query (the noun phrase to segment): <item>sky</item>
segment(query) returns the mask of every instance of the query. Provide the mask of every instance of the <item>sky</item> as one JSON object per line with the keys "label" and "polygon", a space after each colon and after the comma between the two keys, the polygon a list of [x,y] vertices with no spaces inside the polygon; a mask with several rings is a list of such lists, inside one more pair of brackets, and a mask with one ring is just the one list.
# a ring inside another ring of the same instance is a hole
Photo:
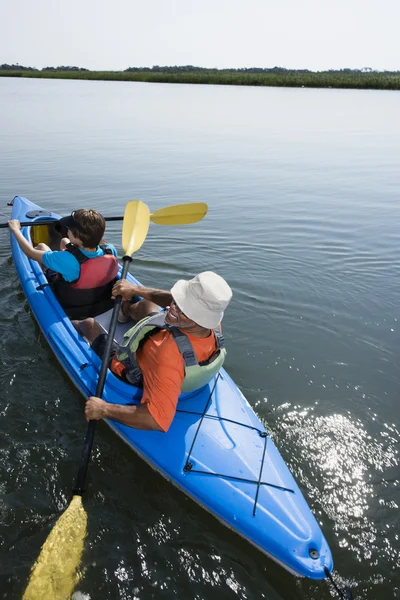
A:
{"label": "sky", "polygon": [[400,0],[146,0],[0,0],[0,63],[19,64],[40,69],[47,66],[76,66],[96,70],[123,70],[129,67],[192,65],[211,68],[275,67],[317,70],[348,68],[370,68],[378,70],[400,70]]}

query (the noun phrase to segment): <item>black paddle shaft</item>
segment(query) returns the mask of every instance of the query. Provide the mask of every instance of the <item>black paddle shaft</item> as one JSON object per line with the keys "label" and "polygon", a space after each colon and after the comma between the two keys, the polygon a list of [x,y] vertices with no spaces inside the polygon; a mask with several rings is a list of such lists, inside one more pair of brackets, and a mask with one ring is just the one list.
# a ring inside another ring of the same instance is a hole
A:
{"label": "black paddle shaft", "polygon": [[[27,222],[20,222],[21,227],[28,226],[42,226],[60,222],[56,219],[42,219],[40,220],[34,221],[34,220]],[[107,221],[122,221],[124,217],[122,216],[115,216],[111,217],[104,217],[106,222]],[[1,223],[0,228],[6,228],[8,227],[8,223]]]}
{"label": "black paddle shaft", "polygon": [[[110,353],[116,328],[118,315],[121,304],[122,297],[118,296],[115,301],[109,328],[99,376],[96,389],[95,395],[101,398],[103,391],[107,372]],[[75,486],[73,490],[73,494],[82,496],[84,491],[83,487],[85,483],[87,473],[88,465],[90,459],[97,420],[91,420],[88,424],[80,465]],[[131,256],[123,256],[123,266],[121,279],[125,279],[128,271],[129,265],[132,260]]]}

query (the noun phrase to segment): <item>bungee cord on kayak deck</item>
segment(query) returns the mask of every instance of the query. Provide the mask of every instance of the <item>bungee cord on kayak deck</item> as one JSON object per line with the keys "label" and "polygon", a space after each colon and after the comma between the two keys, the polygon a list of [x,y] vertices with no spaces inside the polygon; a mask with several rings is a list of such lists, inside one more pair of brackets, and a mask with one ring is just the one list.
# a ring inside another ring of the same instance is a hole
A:
{"label": "bungee cord on kayak deck", "polygon": [[[206,475],[239,481],[247,483],[253,483],[257,485],[253,509],[253,515],[255,517],[259,492],[261,485],[264,485],[287,492],[294,493],[292,489],[267,482],[262,481],[262,475],[268,438],[268,432],[259,429],[253,426],[245,424],[241,422],[219,416],[209,415],[207,413],[220,373],[217,374],[214,384],[205,406],[203,412],[198,412],[180,409],[175,412],[202,416],[200,420],[193,438],[183,470],[187,472]],[[238,476],[196,469],[193,469],[193,464],[190,460],[194,446],[204,419],[210,419],[222,422],[229,422],[256,431],[264,441],[261,463],[258,480],[243,478]]]}
{"label": "bungee cord on kayak deck", "polygon": [[[177,409],[176,413],[181,413],[197,415],[201,417],[197,426],[186,460],[183,470],[188,473],[204,474],[210,476],[219,477],[257,484],[257,488],[255,498],[253,510],[253,516],[255,516],[259,492],[261,485],[265,485],[277,489],[288,492],[294,493],[294,490],[267,482],[261,481],[265,458],[267,443],[269,436],[267,431],[263,431],[253,426],[234,420],[219,416],[206,414],[216,387],[218,379],[221,375],[219,372],[216,377],[211,391],[207,399],[203,412],[199,412],[182,409]],[[190,460],[195,444],[197,438],[204,421],[204,419],[216,420],[220,422],[227,422],[241,426],[256,431],[264,440],[264,444],[258,481],[222,473],[212,472],[204,470],[194,469],[193,464]],[[350,588],[346,586],[341,590],[335,582],[331,573],[327,567],[323,567],[327,579],[332,585],[340,600],[355,600]]]}

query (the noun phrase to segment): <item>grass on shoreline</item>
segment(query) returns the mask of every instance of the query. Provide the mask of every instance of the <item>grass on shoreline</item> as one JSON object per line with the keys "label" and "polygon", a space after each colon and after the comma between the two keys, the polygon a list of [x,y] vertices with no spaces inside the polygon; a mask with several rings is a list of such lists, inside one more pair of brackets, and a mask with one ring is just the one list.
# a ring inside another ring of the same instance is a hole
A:
{"label": "grass on shoreline", "polygon": [[0,76],[11,77],[70,79],[119,81],[133,81],[167,83],[260,86],[293,87],[323,88],[400,90],[400,73],[374,72],[336,72],[332,71],[320,72],[303,72],[289,71],[281,73],[240,73],[219,71],[215,72],[202,72],[190,71],[173,73],[169,72],[95,71],[49,71],[27,70],[0,70]]}

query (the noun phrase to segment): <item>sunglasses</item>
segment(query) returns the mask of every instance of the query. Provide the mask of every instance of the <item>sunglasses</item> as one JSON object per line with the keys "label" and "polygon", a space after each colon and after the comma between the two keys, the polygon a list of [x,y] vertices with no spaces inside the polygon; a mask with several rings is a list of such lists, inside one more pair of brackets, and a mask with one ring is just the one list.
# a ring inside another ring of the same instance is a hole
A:
{"label": "sunglasses", "polygon": [[172,298],[171,305],[174,305],[175,310],[179,313],[183,315],[183,316],[187,318],[187,316],[180,308],[174,299],[175,298]]}

